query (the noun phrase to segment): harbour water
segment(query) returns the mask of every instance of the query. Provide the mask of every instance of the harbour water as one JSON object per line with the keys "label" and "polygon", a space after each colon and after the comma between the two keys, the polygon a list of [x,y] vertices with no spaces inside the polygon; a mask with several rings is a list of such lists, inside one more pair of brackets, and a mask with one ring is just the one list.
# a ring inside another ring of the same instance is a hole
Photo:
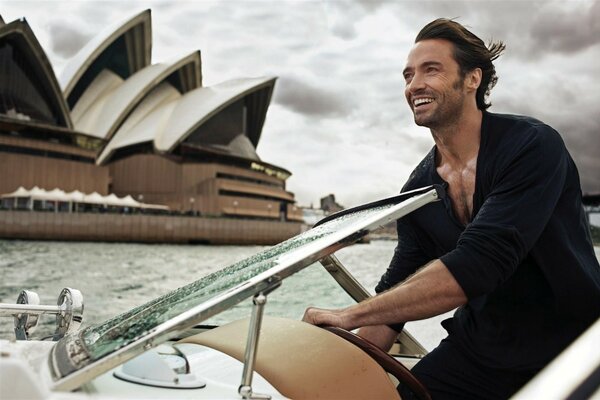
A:
{"label": "harbour water", "polygon": [[[2,276],[0,287],[0,303],[14,303],[21,289],[29,289],[38,293],[42,304],[54,304],[62,287],[72,287],[80,290],[84,297],[84,326],[99,323],[172,290],[199,279],[208,274],[263,250],[264,246],[231,246],[128,244],[66,242],[17,241],[0,241],[0,269]],[[300,319],[307,305],[327,307],[342,307],[353,302],[334,282],[319,264],[315,264],[284,282],[282,287],[269,296],[266,313]],[[366,244],[359,244],[340,250],[336,255],[367,289],[372,289],[387,266],[395,245],[394,241],[377,241]],[[428,349],[434,348],[446,334],[438,323],[452,313],[407,324],[407,329]],[[236,318],[248,315],[251,301],[249,300],[230,311],[206,322],[220,323]],[[52,316],[42,316],[36,336],[44,336],[52,333],[54,321]],[[3,317],[0,321],[0,337],[12,336],[12,319]],[[596,254],[600,258],[600,248],[596,247]]]}

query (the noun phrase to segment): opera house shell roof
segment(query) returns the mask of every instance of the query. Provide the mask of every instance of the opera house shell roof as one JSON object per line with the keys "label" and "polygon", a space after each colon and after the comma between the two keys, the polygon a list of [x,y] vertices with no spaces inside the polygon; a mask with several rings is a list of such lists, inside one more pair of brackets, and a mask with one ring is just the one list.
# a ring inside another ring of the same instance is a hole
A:
{"label": "opera house shell roof", "polygon": [[[201,56],[199,51],[166,62],[151,64],[151,34],[150,11],[145,10],[124,22],[108,28],[85,46],[66,66],[60,80],[71,111],[74,130],[108,141],[98,159],[98,163],[106,163],[121,149],[143,143],[152,143],[156,151],[162,153],[172,152],[176,146],[188,139],[194,143],[209,145],[242,157],[258,158],[253,149],[257,147],[276,78],[256,78],[231,80],[211,87],[202,87]],[[240,133],[245,127],[245,132],[235,137],[211,137],[211,131],[201,127],[220,113],[226,113],[220,118],[237,117],[236,108],[242,100],[247,104],[247,116],[240,116]]]}
{"label": "opera house shell roof", "polygon": [[[152,197],[152,202],[183,210],[194,200],[199,204],[210,204],[215,215],[233,214],[260,217],[263,209],[283,211],[294,203],[294,195],[285,190],[285,181],[291,174],[286,169],[261,161],[256,152],[276,81],[275,76],[234,79],[210,86],[203,86],[201,52],[195,51],[171,60],[152,63],[151,10],[145,10],[102,31],[68,61],[57,80],[48,58],[25,19],[4,23],[0,18],[0,97],[0,151],[13,158],[13,169],[0,172],[14,175],[19,163],[35,170],[45,170],[55,178],[32,179],[21,172],[0,186],[0,193],[9,193],[21,186],[28,187],[39,186],[46,189],[97,191],[104,195],[115,193],[120,196]],[[157,187],[146,170],[161,171],[162,187]]]}
{"label": "opera house shell roof", "polygon": [[[27,70],[16,69],[13,63],[5,63],[4,68],[12,83],[3,87],[3,97],[10,97],[15,100],[26,98],[34,103],[20,116],[34,121],[71,129],[75,132],[101,140],[103,149],[98,155],[98,163],[106,163],[124,147],[151,142],[156,151],[162,153],[172,152],[178,145],[187,140],[196,144],[210,146],[243,157],[258,158],[254,150],[258,143],[276,78],[272,77],[230,80],[210,87],[202,87],[201,55],[198,50],[174,60],[151,64],[151,10],[146,10],[124,21],[109,27],[95,37],[66,64],[58,82],[43,50],[25,19],[3,24],[0,28],[4,52],[17,52],[21,66],[26,65]],[[203,129],[203,125],[217,125],[214,120],[233,116],[243,137],[219,137],[213,126]],[[245,105],[245,116],[238,115],[242,101]],[[18,114],[22,104],[12,108]],[[3,116],[12,115],[4,111]]]}
{"label": "opera house shell roof", "polygon": [[2,57],[2,87],[3,113],[5,117],[20,119],[30,119],[42,124],[52,125],[69,129],[73,128],[70,112],[50,63],[43,49],[26,21],[22,19],[6,24],[0,20],[0,53]]}

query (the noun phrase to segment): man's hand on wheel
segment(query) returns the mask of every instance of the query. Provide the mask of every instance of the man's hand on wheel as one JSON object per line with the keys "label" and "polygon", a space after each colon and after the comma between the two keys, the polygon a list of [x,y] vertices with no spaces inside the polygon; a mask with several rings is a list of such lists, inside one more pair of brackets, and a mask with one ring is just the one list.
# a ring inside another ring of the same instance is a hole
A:
{"label": "man's hand on wheel", "polygon": [[351,329],[344,317],[344,310],[334,310],[322,309],[314,307],[308,307],[305,312],[302,321],[315,325],[319,325],[334,326],[339,327],[345,329]]}

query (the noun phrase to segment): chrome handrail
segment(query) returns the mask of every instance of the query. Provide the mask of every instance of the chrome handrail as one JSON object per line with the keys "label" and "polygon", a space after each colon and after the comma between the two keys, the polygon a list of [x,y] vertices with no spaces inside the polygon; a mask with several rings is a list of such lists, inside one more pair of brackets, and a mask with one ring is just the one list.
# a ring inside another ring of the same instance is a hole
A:
{"label": "chrome handrail", "polygon": [[10,316],[22,314],[38,315],[45,314],[57,314],[63,311],[63,307],[58,305],[43,305],[21,304],[14,304],[0,303],[0,315],[5,316]]}

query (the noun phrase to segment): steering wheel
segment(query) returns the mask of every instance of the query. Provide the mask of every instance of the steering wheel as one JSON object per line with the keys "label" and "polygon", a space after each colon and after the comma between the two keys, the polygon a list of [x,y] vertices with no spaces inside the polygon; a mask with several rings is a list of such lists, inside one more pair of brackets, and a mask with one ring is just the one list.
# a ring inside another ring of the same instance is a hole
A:
{"label": "steering wheel", "polygon": [[431,397],[427,390],[408,369],[393,357],[369,341],[353,333],[339,327],[325,326],[319,326],[322,328],[337,335],[358,347],[365,352],[371,357],[388,373],[394,376],[402,385],[406,385],[420,400],[431,400]]}

